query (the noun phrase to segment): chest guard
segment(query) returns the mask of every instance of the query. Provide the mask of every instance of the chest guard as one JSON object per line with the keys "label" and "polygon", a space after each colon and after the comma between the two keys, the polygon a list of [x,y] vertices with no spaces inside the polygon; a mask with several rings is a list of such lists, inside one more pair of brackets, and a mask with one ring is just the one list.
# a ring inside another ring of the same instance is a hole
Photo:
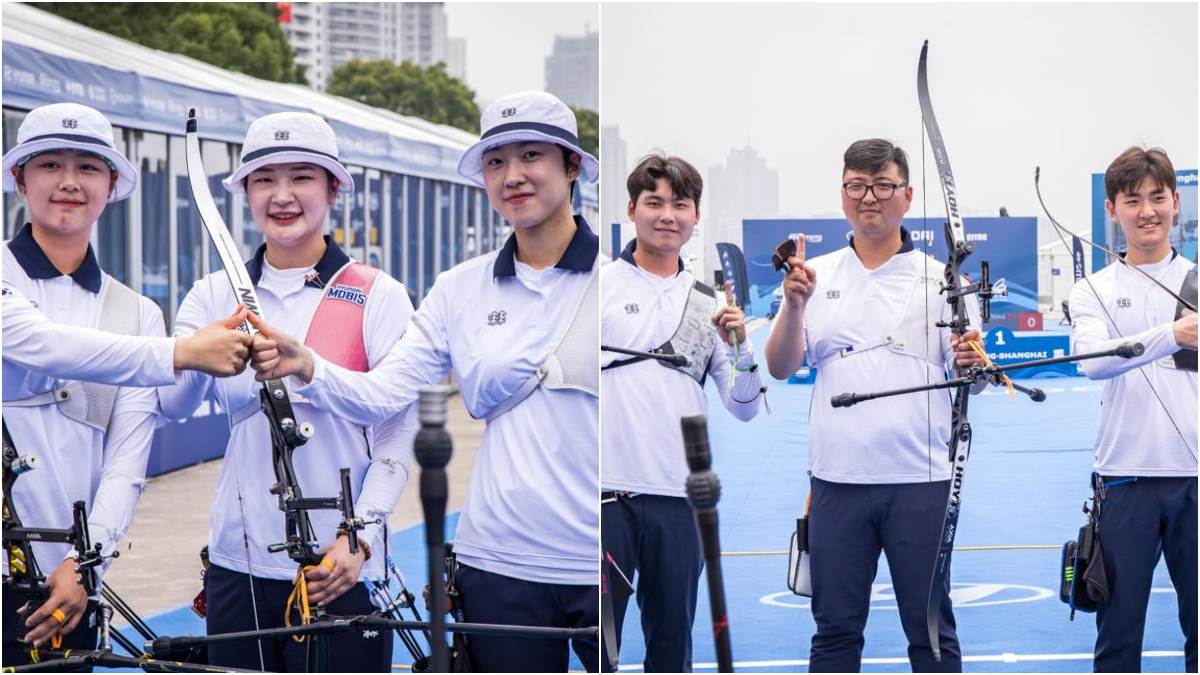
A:
{"label": "chest guard", "polygon": [[[680,366],[658,359],[661,366],[684,373],[703,387],[711,361],[712,354],[718,339],[718,333],[712,323],[712,316],[716,310],[716,294],[713,289],[698,281],[690,289],[680,323],[671,338],[651,352],[665,354],[681,354],[687,357],[687,364]],[[646,357],[636,356],[610,362],[604,369],[615,368],[646,360]]]}
{"label": "chest guard", "polygon": [[[928,273],[920,267],[916,269],[898,320],[891,329],[877,339],[838,349],[821,358],[813,365],[818,369],[844,358],[849,358],[873,349],[887,349],[893,353],[923,360],[936,370],[944,370],[946,366],[941,340],[940,329],[933,325],[939,318],[945,303],[941,297],[930,293],[930,288],[940,288],[942,264],[931,258],[927,267],[938,273]],[[851,322],[854,317],[848,316],[839,318]]]}
{"label": "chest guard", "polygon": [[599,397],[599,296],[599,272],[595,264],[571,322],[562,338],[539,368],[512,394],[489,411],[484,417],[486,421],[490,422],[512,409],[524,400],[539,386],[552,390],[577,390],[594,397]]}
{"label": "chest guard", "polygon": [[[4,401],[5,407],[22,408],[54,405],[67,418],[106,433],[111,420],[119,387],[112,385],[78,381],[67,381],[60,386],[22,399]],[[98,329],[108,332],[126,335],[140,335],[140,295],[111,277],[106,276],[101,291],[101,311]],[[5,246],[5,257],[12,255]]]}
{"label": "chest guard", "polygon": [[[304,343],[327,360],[351,371],[366,372],[369,366],[364,331],[366,305],[380,270],[356,261],[350,261],[339,270],[328,283],[310,322]],[[257,414],[262,406],[255,395],[251,401],[231,414],[231,424],[237,424]],[[292,403],[306,403],[307,399],[289,390]]]}
{"label": "chest guard", "polygon": [[[1172,356],[1173,366],[1180,370],[1185,370],[1197,373],[1197,350],[1181,349]],[[1196,307],[1197,299],[1197,267],[1193,266],[1186,275],[1179,293],[1181,297]],[[1182,303],[1177,303],[1175,319],[1179,320],[1186,314],[1191,313],[1189,309],[1185,308]]]}

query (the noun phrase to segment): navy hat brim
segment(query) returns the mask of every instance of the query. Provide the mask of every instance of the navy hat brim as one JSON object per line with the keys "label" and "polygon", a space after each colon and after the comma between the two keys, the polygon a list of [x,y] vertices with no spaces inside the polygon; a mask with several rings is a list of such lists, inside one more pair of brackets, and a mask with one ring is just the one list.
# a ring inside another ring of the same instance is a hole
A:
{"label": "navy hat brim", "polygon": [[459,161],[456,172],[480,186],[484,185],[482,174],[482,154],[493,148],[519,142],[543,142],[562,146],[581,156],[581,179],[588,183],[596,182],[599,176],[599,162],[594,156],[579,147],[578,140],[560,128],[550,125],[531,123],[518,123],[494,128],[490,133],[468,148]]}

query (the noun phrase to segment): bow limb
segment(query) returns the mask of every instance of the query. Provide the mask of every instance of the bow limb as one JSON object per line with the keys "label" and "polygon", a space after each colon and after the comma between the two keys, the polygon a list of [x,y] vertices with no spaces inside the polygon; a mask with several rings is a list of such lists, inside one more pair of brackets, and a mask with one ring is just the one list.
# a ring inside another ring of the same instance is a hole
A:
{"label": "bow limb", "polygon": [[[964,286],[961,271],[964,260],[973,252],[974,246],[966,237],[963,221],[958,208],[957,187],[948,158],[948,153],[933,110],[928,88],[927,69],[928,41],[922,47],[918,69],[918,95],[924,130],[928,137],[936,163],[947,215],[946,232],[949,255],[945,268],[942,291],[946,293],[951,315],[949,321],[938,321],[935,326],[950,328],[953,335],[962,336],[969,326],[966,297],[972,293],[979,294],[984,321],[988,315],[987,304],[992,294],[983,272],[978,285]],[[972,433],[968,415],[968,407],[971,385],[955,386],[952,403],[951,430],[948,446],[951,471],[950,486],[930,582],[926,618],[930,647],[935,660],[941,661],[940,638],[941,610],[946,598],[950,561],[960,508],[966,464],[969,457]],[[954,362],[955,375],[962,375],[963,370]]]}

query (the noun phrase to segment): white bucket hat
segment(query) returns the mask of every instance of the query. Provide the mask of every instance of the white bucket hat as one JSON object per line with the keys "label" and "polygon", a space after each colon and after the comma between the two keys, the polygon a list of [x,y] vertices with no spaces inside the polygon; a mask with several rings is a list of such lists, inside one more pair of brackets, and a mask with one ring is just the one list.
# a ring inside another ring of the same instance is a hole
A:
{"label": "white bucket hat", "polygon": [[17,186],[12,171],[14,166],[22,165],[34,155],[55,150],[77,150],[92,153],[105,159],[119,177],[108,199],[109,204],[129,197],[137,185],[139,173],[135,167],[115,146],[112,124],[96,109],[78,103],[56,103],[35,108],[26,115],[18,130],[17,144],[4,155],[2,162],[4,191],[17,191]]}
{"label": "white bucket hat", "polygon": [[241,165],[222,182],[226,190],[232,193],[244,193],[242,180],[255,170],[267,165],[298,162],[306,162],[318,165],[328,170],[339,180],[339,192],[353,193],[354,184],[347,169],[340,161],[334,131],[324,119],[312,113],[296,112],[281,112],[263,116],[253,121],[248,128],[242,150]]}
{"label": "white bucket hat", "polygon": [[551,143],[565,147],[581,157],[581,178],[587,182],[596,182],[599,172],[599,163],[595,157],[580,148],[575,113],[555,96],[542,91],[531,91],[511,94],[501,97],[488,106],[481,115],[481,138],[464,153],[457,166],[457,173],[482,186],[482,155],[492,148],[516,142],[527,141]]}

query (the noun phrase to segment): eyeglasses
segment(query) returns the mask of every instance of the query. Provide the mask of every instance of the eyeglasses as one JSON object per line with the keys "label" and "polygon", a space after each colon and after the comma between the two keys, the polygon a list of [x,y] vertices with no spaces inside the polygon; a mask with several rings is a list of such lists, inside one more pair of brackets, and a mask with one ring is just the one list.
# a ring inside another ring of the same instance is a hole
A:
{"label": "eyeglasses", "polygon": [[869,190],[878,201],[886,201],[892,198],[896,190],[907,186],[907,183],[894,184],[887,182],[882,182],[869,185],[861,182],[854,181],[842,183],[842,186],[847,196],[855,200],[860,200],[864,198]]}

